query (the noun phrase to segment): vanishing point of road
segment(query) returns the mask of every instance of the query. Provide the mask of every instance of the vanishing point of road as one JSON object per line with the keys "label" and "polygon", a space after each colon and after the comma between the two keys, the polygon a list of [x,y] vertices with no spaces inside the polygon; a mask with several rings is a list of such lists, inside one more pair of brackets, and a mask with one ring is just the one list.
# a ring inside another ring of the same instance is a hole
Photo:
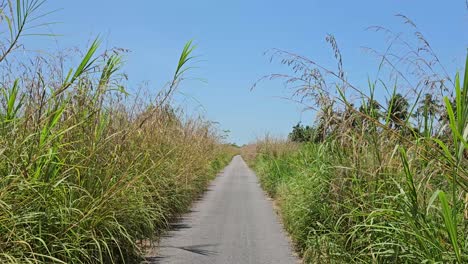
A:
{"label": "vanishing point of road", "polygon": [[183,217],[180,222],[175,223],[172,230],[162,239],[158,247],[153,250],[148,257],[147,263],[195,264],[295,264],[298,260],[293,255],[289,242],[273,209],[272,204],[261,189],[256,176],[248,167],[240,156],[236,156],[226,168],[223,173],[214,180],[202,199],[195,203],[190,213]]}

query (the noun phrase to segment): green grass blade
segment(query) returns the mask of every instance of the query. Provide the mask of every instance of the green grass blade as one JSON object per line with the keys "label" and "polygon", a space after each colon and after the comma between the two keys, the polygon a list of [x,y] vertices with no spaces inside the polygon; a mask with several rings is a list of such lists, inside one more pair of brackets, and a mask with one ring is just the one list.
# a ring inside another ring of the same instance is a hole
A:
{"label": "green grass blade", "polygon": [[458,246],[458,241],[457,228],[454,220],[452,216],[452,210],[449,205],[445,194],[443,191],[440,191],[438,195],[442,208],[442,216],[444,220],[446,230],[450,239],[454,251],[456,256],[459,263],[462,263],[459,245]]}

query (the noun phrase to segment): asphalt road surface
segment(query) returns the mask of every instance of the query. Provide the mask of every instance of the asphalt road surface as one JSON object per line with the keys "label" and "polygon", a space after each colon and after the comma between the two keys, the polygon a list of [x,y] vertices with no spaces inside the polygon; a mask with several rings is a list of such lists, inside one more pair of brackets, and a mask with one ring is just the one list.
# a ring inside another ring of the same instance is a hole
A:
{"label": "asphalt road surface", "polygon": [[194,264],[209,264],[213,263],[228,264],[282,264],[297,263],[297,258],[293,256],[289,242],[275,212],[272,207],[272,203],[267,198],[259,185],[255,175],[240,156],[236,156],[219,177],[215,179],[202,199],[194,204],[191,212],[178,222],[173,224],[173,229],[162,240],[158,248],[154,249],[147,258],[147,263]]}

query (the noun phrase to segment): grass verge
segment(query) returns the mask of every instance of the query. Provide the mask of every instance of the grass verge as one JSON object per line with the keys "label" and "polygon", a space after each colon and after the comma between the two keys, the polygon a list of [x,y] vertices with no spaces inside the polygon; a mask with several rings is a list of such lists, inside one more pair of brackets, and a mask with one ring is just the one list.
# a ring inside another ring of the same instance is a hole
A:
{"label": "grass verge", "polygon": [[[468,199],[467,190],[468,178],[466,155],[468,129],[468,57],[464,82],[457,73],[453,89],[455,93],[454,101],[444,97],[445,105],[440,116],[449,116],[448,121],[440,121],[443,133],[417,133],[408,120],[406,124],[396,117],[393,123],[382,124],[373,111],[352,110],[350,115],[334,116],[332,126],[322,130],[327,132],[326,136],[300,144],[268,139],[257,143],[257,152],[253,164],[263,187],[278,203],[285,227],[291,236],[298,251],[306,263],[468,263]],[[351,110],[351,106],[343,97],[343,101]]]}
{"label": "grass verge", "polygon": [[172,104],[172,99],[192,58],[193,45],[190,41],[183,49],[172,80],[154,96],[143,96],[137,93],[129,93],[125,86],[126,77],[121,70],[123,63],[122,50],[116,49],[98,54],[100,40],[94,41],[76,66],[68,71],[63,69],[72,64],[74,56],[69,60],[57,53],[45,58],[30,56],[25,60],[15,56],[14,51],[20,48],[19,42],[27,29],[41,26],[28,24],[44,17],[37,13],[44,1],[18,1],[6,1],[2,7],[1,20],[11,37],[2,42],[0,101],[0,263],[139,263],[144,255],[146,241],[155,241],[166,228],[170,219],[186,211],[192,202],[230,159],[234,150],[223,144],[215,126],[201,118],[187,117]]}

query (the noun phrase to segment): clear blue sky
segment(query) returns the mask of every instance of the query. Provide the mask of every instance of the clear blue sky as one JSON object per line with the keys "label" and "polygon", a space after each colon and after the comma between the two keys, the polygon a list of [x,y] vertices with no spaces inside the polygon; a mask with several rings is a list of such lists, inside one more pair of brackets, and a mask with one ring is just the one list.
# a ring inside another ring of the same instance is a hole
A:
{"label": "clear blue sky", "polygon": [[73,47],[85,48],[99,33],[103,39],[105,47],[120,47],[130,49],[124,70],[130,77],[130,85],[135,86],[144,81],[149,81],[151,88],[158,89],[172,76],[179,54],[185,42],[192,39],[198,44],[196,55],[200,55],[199,68],[190,73],[190,77],[201,78],[208,82],[188,81],[181,87],[186,99],[186,108],[191,111],[200,111],[209,119],[219,122],[220,128],[230,130],[230,141],[242,144],[252,141],[268,132],[274,135],[286,135],[297,122],[312,123],[313,113],[302,113],[302,106],[277,98],[288,94],[279,82],[264,82],[251,92],[250,88],[257,79],[266,74],[285,71],[284,67],[271,63],[263,53],[270,48],[279,48],[302,54],[326,64],[331,62],[332,54],[325,40],[326,33],[335,34],[344,57],[344,64],[349,78],[358,83],[365,83],[368,75],[375,72],[377,60],[363,51],[362,46],[385,48],[385,39],[382,35],[364,30],[369,26],[382,25],[397,31],[404,30],[405,26],[393,15],[400,13],[407,15],[417,23],[449,70],[454,73],[463,66],[468,44],[468,13],[464,0],[387,0],[340,1],[334,0],[291,0],[287,1],[265,0],[254,1],[248,0],[226,1],[203,0],[195,1],[168,1],[146,0],[133,1],[113,0],[84,0],[74,1],[48,0],[44,9],[62,9],[46,18],[61,23],[48,27],[51,33],[64,35],[54,40],[49,38],[31,37],[27,40],[28,48],[52,51]]}

